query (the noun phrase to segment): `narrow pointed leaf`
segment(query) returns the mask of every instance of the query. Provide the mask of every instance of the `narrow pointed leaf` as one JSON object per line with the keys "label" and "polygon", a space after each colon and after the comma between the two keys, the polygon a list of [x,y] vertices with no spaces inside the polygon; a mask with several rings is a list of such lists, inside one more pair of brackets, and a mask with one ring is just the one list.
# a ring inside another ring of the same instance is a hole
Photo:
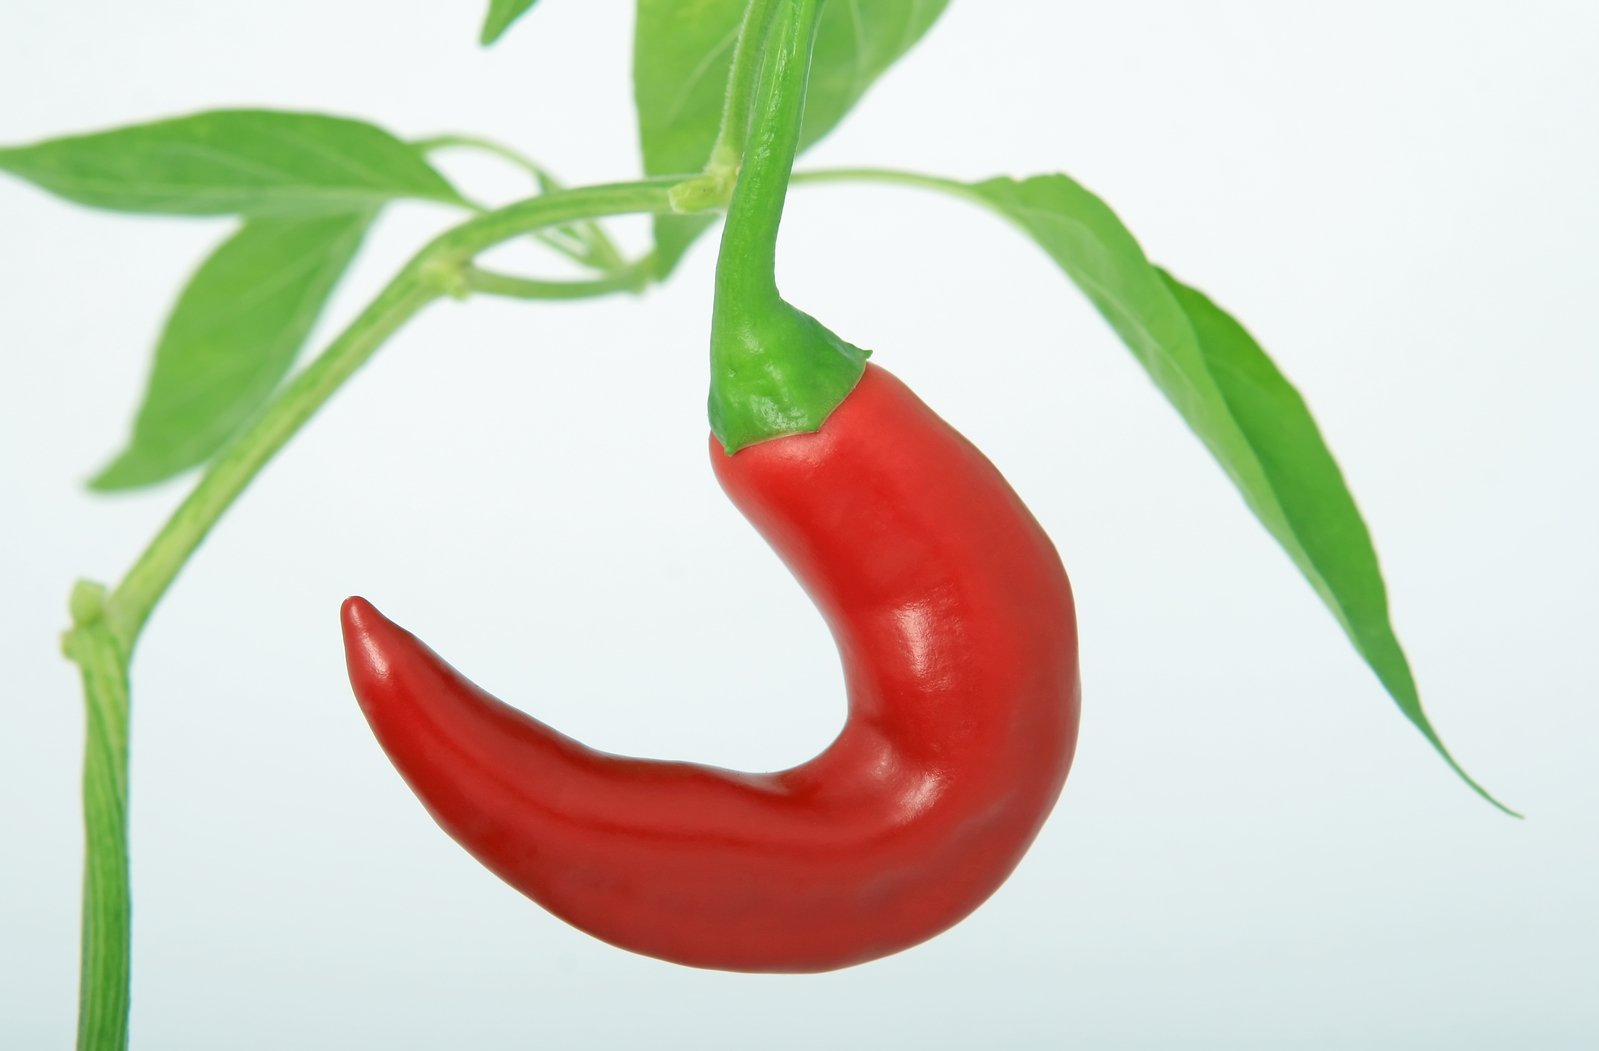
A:
{"label": "narrow pointed leaf", "polygon": [[220,110],[0,150],[0,168],[74,203],[116,211],[192,215],[304,215],[367,210],[395,197],[462,203],[458,194],[414,148],[378,127],[359,121],[325,115],[258,110]]}
{"label": "narrow pointed leaf", "polygon": [[[1205,364],[1246,446],[1257,461],[1265,490],[1247,501],[1331,610],[1358,651],[1401,710],[1458,775],[1489,802],[1517,817],[1464,771],[1444,745],[1423,708],[1412,670],[1391,623],[1386,590],[1369,531],[1302,397],[1243,326],[1204,295],[1161,270],[1162,277],[1192,323]],[[1245,472],[1230,470],[1236,480]]]}
{"label": "narrow pointed leaf", "polygon": [[533,7],[537,0],[490,0],[489,9],[480,33],[480,43],[485,46],[495,43],[513,23]]}
{"label": "narrow pointed leaf", "polygon": [[1028,234],[1083,291],[1231,478],[1249,506],[1315,589],[1400,709],[1462,779],[1492,804],[1514,815],[1464,771],[1447,750],[1424,711],[1409,664],[1390,622],[1386,590],[1370,535],[1338,467],[1302,397],[1244,328],[1208,298],[1151,264],[1130,232],[1099,198],[1064,175],[1046,175],[1019,181],[1002,177],[974,185],[917,177],[907,180],[957,193],[991,208]]}
{"label": "narrow pointed leaf", "polygon": [[[634,85],[645,171],[651,175],[698,172],[705,164],[718,134],[727,78],[745,0],[638,0],[634,57]],[[800,149],[810,146],[835,127],[875,81],[925,34],[947,5],[948,0],[832,0],[823,7],[813,60]],[[665,216],[655,220],[659,272],[664,276],[713,220],[702,216]]]}
{"label": "narrow pointed leaf", "polygon": [[335,285],[353,258],[371,221],[372,212],[305,218],[261,218],[248,221],[200,265],[179,298],[160,337],[149,383],[127,447],[89,483],[99,491],[125,490],[155,484],[208,461],[264,404],[288,372]]}

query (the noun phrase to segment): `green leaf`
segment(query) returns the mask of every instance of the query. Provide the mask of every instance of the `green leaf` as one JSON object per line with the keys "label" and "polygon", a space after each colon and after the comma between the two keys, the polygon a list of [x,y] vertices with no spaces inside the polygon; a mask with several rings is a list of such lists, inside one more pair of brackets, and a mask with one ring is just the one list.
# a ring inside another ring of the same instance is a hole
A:
{"label": "green leaf", "polygon": [[1464,772],[1447,750],[1424,711],[1409,664],[1391,625],[1385,587],[1370,535],[1339,470],[1301,396],[1240,324],[1201,294],[1151,264],[1130,232],[1100,199],[1063,174],[1020,180],[1000,178],[972,186],[943,185],[989,206],[1026,232],[1082,289],[1232,479],[1249,506],[1316,590],[1401,710],[1461,778],[1493,805],[1514,815]]}
{"label": "green leaf", "polygon": [[[746,0],[638,0],[634,56],[634,85],[645,171],[652,176],[698,172],[706,162],[718,134],[726,81]],[[800,148],[805,150],[834,128],[880,75],[924,35],[947,5],[948,0],[832,0],[824,6],[816,42]],[[654,221],[660,275],[668,274],[695,239],[715,220],[702,216],[664,216]]]}
{"label": "green leaf", "polygon": [[512,24],[534,6],[537,0],[490,0],[490,6],[480,34],[480,44],[487,46],[497,41]]}
{"label": "green leaf", "polygon": [[266,402],[292,365],[329,296],[360,245],[374,213],[370,212],[303,218],[260,218],[249,220],[202,263],[178,299],[158,343],[151,377],[127,447],[89,483],[99,491],[126,490],[155,484],[209,460]]}
{"label": "green leaf", "polygon": [[[1203,294],[1161,270],[1160,274],[1191,322],[1207,368],[1249,450],[1253,453],[1268,492],[1245,498],[1330,609],[1357,650],[1401,710],[1457,774],[1488,801],[1513,816],[1520,816],[1498,801],[1464,771],[1444,745],[1423,708],[1412,670],[1391,623],[1386,590],[1371,536],[1334,459],[1300,394],[1277,368],[1253,337],[1233,318]],[[1244,472],[1228,468],[1236,481]]]}
{"label": "green leaf", "polygon": [[375,126],[355,120],[322,115],[258,110],[223,110],[42,142],[31,146],[0,148],[0,168],[74,203],[118,211],[191,215],[248,214],[308,215],[365,210],[394,198],[416,198],[462,204],[460,196],[414,148]]}

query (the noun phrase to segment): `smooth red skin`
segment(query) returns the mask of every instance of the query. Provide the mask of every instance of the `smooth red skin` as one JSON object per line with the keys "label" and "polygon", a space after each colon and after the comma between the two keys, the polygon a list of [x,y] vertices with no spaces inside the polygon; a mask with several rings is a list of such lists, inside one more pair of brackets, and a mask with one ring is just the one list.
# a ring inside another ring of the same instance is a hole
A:
{"label": "smooth red skin", "polygon": [[614,945],[678,963],[740,971],[809,972],[861,963],[909,947],[953,925],[983,902],[1013,870],[1054,805],[1072,759],[1078,722],[1079,684],[1074,611],[1067,577],[1047,536],[992,464],[889,373],[869,366],[863,379],[818,433],[772,439],[727,456],[712,439],[712,463],[726,492],[802,583],[833,630],[844,666],[850,706],[846,726],[828,750],[801,766],[768,775],[614,756],[591,750],[482,692],[361,598],[350,598],[342,611],[350,675],[359,701],[382,747],[438,823],[486,866],[559,917]]}

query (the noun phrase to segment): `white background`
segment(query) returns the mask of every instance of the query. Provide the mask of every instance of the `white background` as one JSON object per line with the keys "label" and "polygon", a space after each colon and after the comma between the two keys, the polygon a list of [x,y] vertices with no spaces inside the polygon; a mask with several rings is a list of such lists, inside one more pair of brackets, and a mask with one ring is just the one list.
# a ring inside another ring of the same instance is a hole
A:
{"label": "white background", "polygon": [[[707,974],[625,954],[569,929],[491,878],[431,824],[371,740],[345,685],[335,609],[346,593],[364,592],[485,685],[604,748],[762,769],[798,762],[825,745],[843,717],[839,673],[825,630],[791,580],[717,491],[704,459],[703,395],[712,241],[701,244],[672,285],[636,302],[442,305],[405,332],[269,468],[202,549],[149,625],[133,675],[134,1045],[147,1048],[1570,1048],[1599,1046],[1599,835],[1595,473],[1599,262],[1599,4],[1144,0],[1100,5],[957,0],[930,36],[811,157],[809,164],[884,163],[965,176],[1067,170],[1108,198],[1156,257],[1241,316],[1307,395],[1375,531],[1399,624],[1438,726],[1468,768],[1530,818],[1505,819],[1459,784],[1397,714],[1314,597],[1100,320],[1034,247],[968,206],[905,190],[829,187],[796,191],[781,251],[787,294],[906,379],[999,463],[1057,541],[1078,589],[1086,689],[1080,757],[1059,808],[1017,875],[974,918],[925,946],[868,966],[812,978]],[[91,214],[4,180],[0,211],[0,1045],[65,1047],[75,1010],[81,717],[72,670],[54,650],[73,578],[117,579],[190,482],[127,498],[91,499],[78,485],[123,439],[170,294],[226,225]],[[129,4],[5,0],[0,6],[0,141],[17,142],[228,104],[314,109],[366,117],[405,135],[476,130],[526,147],[576,183],[632,173],[627,0],[547,0],[494,51],[476,50],[477,3],[145,0]],[[391,212],[327,319],[344,319],[446,213],[414,205]],[[484,193],[520,193],[514,178],[479,163],[453,169]]]}

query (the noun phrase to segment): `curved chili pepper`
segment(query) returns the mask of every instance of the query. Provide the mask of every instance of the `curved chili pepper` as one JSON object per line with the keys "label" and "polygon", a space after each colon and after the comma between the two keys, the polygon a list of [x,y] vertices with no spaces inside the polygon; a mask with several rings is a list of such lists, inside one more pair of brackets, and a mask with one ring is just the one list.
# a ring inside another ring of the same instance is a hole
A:
{"label": "curved chili pepper", "polygon": [[954,924],[983,902],[1013,870],[1057,799],[1074,753],[1079,697],[1075,618],[1068,580],[1050,540],[991,463],[890,374],[872,365],[819,431],[759,442],[728,457],[712,438],[712,463],[726,492],[802,583],[832,628],[845,668],[850,714],[840,737],[817,758],[779,773],[743,773],[684,763],[623,758],[591,750],[484,693],[361,598],[347,600],[342,614],[350,675],[363,711],[383,748],[440,826],[500,877],[565,920],[615,945],[679,963],[741,971],[815,972],[860,963],[911,946]]}

